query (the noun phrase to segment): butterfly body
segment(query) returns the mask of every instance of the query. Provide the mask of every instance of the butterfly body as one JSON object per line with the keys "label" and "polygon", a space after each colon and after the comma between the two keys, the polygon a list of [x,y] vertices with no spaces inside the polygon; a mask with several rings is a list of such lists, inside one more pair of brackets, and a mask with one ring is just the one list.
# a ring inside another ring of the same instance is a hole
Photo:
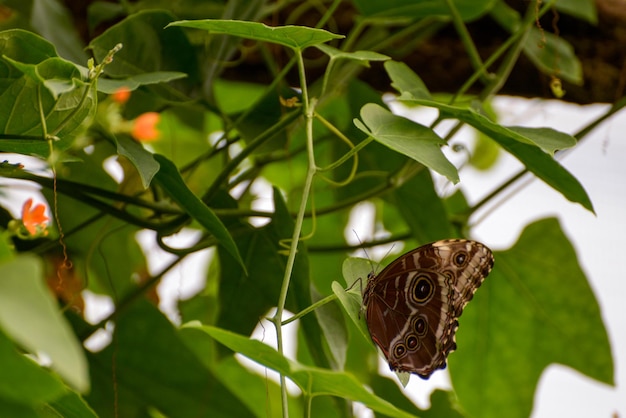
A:
{"label": "butterfly body", "polygon": [[455,335],[459,318],[466,304],[491,270],[494,261],[491,251],[483,244],[470,240],[452,239],[439,241],[420,247],[399,257],[377,275],[370,275],[363,296],[367,325],[373,341],[380,347],[392,370],[415,373],[426,380],[435,370],[445,368],[447,355],[456,348]]}

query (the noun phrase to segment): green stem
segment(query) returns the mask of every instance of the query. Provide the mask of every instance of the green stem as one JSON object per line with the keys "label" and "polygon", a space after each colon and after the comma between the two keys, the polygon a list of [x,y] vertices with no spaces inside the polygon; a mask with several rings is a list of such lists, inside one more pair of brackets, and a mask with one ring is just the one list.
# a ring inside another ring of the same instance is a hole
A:
{"label": "green stem", "polygon": [[461,16],[452,0],[445,0],[447,6],[451,14],[453,23],[469,57],[470,61],[476,72],[487,83],[489,76],[470,34],[465,25]]}
{"label": "green stem", "polygon": [[[320,171],[329,171],[334,169],[340,166],[348,160],[354,156],[362,149],[370,143],[374,141],[374,137],[368,137],[355,146],[353,146],[347,153],[337,160],[329,165],[320,169]],[[348,138],[340,132],[331,124],[322,117],[318,117],[318,121],[319,120],[341,139],[348,144],[352,145]]]}
{"label": "green stem", "polygon": [[392,235],[388,237],[380,239],[360,242],[358,245],[351,245],[343,243],[339,244],[323,244],[317,245],[311,244],[307,246],[307,251],[310,253],[320,253],[339,252],[343,253],[350,252],[392,243],[405,241],[412,238],[413,234],[409,231],[404,233]]}
{"label": "green stem", "polygon": [[27,141],[33,141],[38,142],[47,141],[47,138],[41,135],[28,135],[6,134],[0,134],[0,143],[4,142],[8,142],[10,144],[14,144],[18,141],[21,145]]}
{"label": "green stem", "polygon": [[[389,192],[392,185],[388,178],[387,181],[369,189],[365,192],[357,195],[354,195],[349,198],[328,206],[324,208],[320,208],[315,210],[316,215],[323,215],[353,206],[355,204],[373,197]],[[309,217],[312,216],[312,211],[305,212],[305,217]]]}
{"label": "green stem", "polygon": [[110,50],[99,65],[94,69],[94,73],[90,82],[84,85],[85,89],[78,104],[71,111],[56,127],[46,138],[53,137],[57,135],[79,112],[83,110],[83,106],[89,95],[91,89],[96,90],[97,80],[102,73],[105,66],[112,62],[113,56],[122,48],[122,44],[117,44],[114,48]]}
{"label": "green stem", "polygon": [[294,111],[291,112],[277,123],[262,133],[252,141],[236,156],[226,164],[202,198],[205,203],[212,199],[223,184],[226,184],[227,179],[243,160],[249,156],[253,151],[268,140],[274,135],[278,133],[286,127],[300,116],[300,112]]}
{"label": "green stem", "polygon": [[[316,172],[316,167],[313,149],[313,116],[314,104],[309,102],[304,64],[302,54],[300,50],[296,50],[297,61],[302,91],[303,105],[305,114],[308,163],[308,169],[304,184],[300,206],[296,218],[287,261],[276,310],[275,314],[272,321],[276,329],[277,337],[277,347],[280,354],[284,353],[282,329],[281,324],[293,269],[308,199],[312,188],[313,179]],[[285,375],[280,375],[282,409],[284,418],[288,418],[288,399]]]}
{"label": "green stem", "polygon": [[284,326],[299,319],[307,314],[324,305],[337,299],[336,295],[332,294],[316,302],[299,312],[293,316],[286,320],[281,322],[280,326]]}
{"label": "green stem", "polygon": [[[32,181],[42,186],[51,190],[55,190],[71,198],[88,205],[116,218],[139,227],[155,230],[160,230],[165,224],[162,222],[154,222],[146,220],[145,218],[132,215],[124,210],[102,201],[91,196],[88,192],[96,190],[101,194],[103,190],[73,182],[57,180],[56,187],[52,178],[40,177],[24,171],[14,171],[2,175],[6,177]],[[115,199],[121,201],[131,200],[129,196],[122,197],[123,195],[114,194],[115,196],[109,198]],[[158,206],[139,204],[137,200],[131,203],[146,207],[151,206],[151,209],[157,210]],[[167,213],[180,213],[180,211],[174,212],[167,210]],[[80,190],[85,186],[88,190]]]}
{"label": "green stem", "polygon": [[483,72],[485,72],[521,37],[525,33],[522,31],[518,31],[507,39],[484,63],[482,67],[476,70],[453,96],[449,103],[451,105],[455,103],[458,97],[462,96],[480,77]]}

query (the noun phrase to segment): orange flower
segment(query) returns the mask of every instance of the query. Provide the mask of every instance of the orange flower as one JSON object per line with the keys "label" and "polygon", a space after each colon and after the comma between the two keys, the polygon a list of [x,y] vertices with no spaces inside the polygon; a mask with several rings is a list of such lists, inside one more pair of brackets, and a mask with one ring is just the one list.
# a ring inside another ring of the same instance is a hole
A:
{"label": "orange flower", "polygon": [[117,89],[112,95],[112,100],[117,103],[119,104],[123,104],[128,101],[129,97],[130,99],[131,92],[129,88],[124,86]]}
{"label": "orange flower", "polygon": [[134,120],[133,124],[133,128],[131,134],[136,140],[141,141],[153,141],[159,138],[160,133],[156,126],[160,119],[160,114],[156,112],[148,112],[141,115]]}
{"label": "orange flower", "polygon": [[24,203],[22,210],[22,222],[24,226],[31,235],[36,235],[45,230],[49,218],[45,214],[46,207],[42,204],[37,205],[31,209],[33,202],[32,197]]}

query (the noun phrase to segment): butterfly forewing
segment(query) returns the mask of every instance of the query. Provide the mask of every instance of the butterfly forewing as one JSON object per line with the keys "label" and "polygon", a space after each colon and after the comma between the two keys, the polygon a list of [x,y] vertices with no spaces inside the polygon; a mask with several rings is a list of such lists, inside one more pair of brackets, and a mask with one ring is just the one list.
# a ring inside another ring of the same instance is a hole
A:
{"label": "butterfly forewing", "polygon": [[493,256],[487,247],[475,241],[463,240],[443,240],[420,247],[396,259],[379,274],[370,276],[364,294],[364,304],[366,308],[366,322],[373,341],[381,348],[392,370],[411,372],[427,378],[437,369],[445,367],[447,355],[456,348],[454,336],[463,308],[473,295],[493,266]]}

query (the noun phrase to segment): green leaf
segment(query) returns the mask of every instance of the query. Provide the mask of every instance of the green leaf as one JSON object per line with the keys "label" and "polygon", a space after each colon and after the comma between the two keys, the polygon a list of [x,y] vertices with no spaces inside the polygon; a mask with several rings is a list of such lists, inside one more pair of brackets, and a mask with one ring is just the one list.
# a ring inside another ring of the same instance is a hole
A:
{"label": "green leaf", "polygon": [[596,2],[593,0],[560,0],[555,3],[556,9],[561,12],[586,21],[593,25],[597,25],[598,21]]}
{"label": "green leaf", "polygon": [[495,142],[490,140],[485,134],[479,133],[477,136],[474,147],[470,155],[469,164],[473,167],[479,170],[484,171],[488,170],[494,166],[500,154],[501,149]]}
{"label": "green leaf", "polygon": [[552,154],[557,150],[561,150],[570,148],[576,145],[576,140],[570,135],[548,128],[508,127],[503,126],[491,121],[489,118],[473,109],[448,105],[430,100],[424,100],[412,97],[403,92],[399,100],[411,104],[418,104],[439,109],[442,118],[454,118],[466,123],[495,140],[499,142],[500,137],[526,144],[535,145],[547,153]]}
{"label": "green leaf", "polygon": [[[257,416],[262,416],[260,405],[265,405],[268,400],[277,399],[281,396],[279,384],[251,370],[234,356],[228,356],[215,361],[216,357],[211,355],[215,350],[216,343],[207,333],[197,328],[184,325],[178,334],[186,344],[213,373],[218,380],[243,404],[251,411],[257,411]],[[302,403],[298,397],[289,396],[288,399],[290,416],[303,416]],[[281,412],[273,408],[274,413],[268,416],[278,418]]]}
{"label": "green leaf", "polygon": [[572,202],[580,204],[589,211],[594,212],[593,204],[583,187],[574,176],[551,157],[535,147],[517,142],[507,137],[492,137],[503,148],[514,156],[524,164],[527,169],[553,188],[559,192],[566,198]]}
{"label": "green leaf", "polygon": [[337,372],[303,365],[288,359],[281,355],[274,349],[258,341],[219,328],[208,326],[202,326],[197,323],[186,324],[187,327],[195,327],[205,332],[222,344],[260,364],[278,372],[286,376],[299,386],[301,390],[311,395],[329,395],[360,402],[372,409],[389,416],[398,417],[412,417],[414,416],[398,409],[388,402],[376,396],[369,391],[351,375],[341,372]]}
{"label": "green leaf", "polygon": [[75,62],[86,62],[88,57],[84,51],[84,45],[73,17],[62,1],[56,0],[48,0],[44,1],[32,1],[33,7],[31,21],[37,32],[50,41],[58,48],[60,55]]}
{"label": "green leaf", "polygon": [[356,118],[353,123],[363,132],[371,136],[377,141],[394,150],[409,157],[446,177],[455,184],[459,181],[457,169],[445,156],[440,148],[447,143],[442,139],[431,129],[408,119],[393,114],[377,104],[366,104],[361,110],[361,114],[364,124]]}
{"label": "green leaf", "polygon": [[320,44],[315,46],[325,54],[329,56],[332,60],[345,59],[364,62],[364,65],[369,66],[369,61],[385,61],[391,58],[387,56],[373,51],[360,51],[346,52],[325,44]]}
{"label": "green leaf", "polygon": [[136,168],[139,174],[144,188],[147,188],[150,184],[153,178],[160,169],[159,163],[155,160],[154,155],[145,149],[139,142],[135,141],[127,135],[118,135],[114,137],[117,147],[117,152],[127,158]]}
{"label": "green leaf", "polygon": [[[449,118],[455,118],[470,125],[496,141],[500,146],[518,159],[526,168],[569,200],[580,204],[593,213],[593,206],[586,192],[577,179],[549,155],[533,144],[538,140],[542,145],[553,147],[557,142],[561,146],[568,146],[572,142],[572,137],[546,128],[518,128],[510,129],[492,122],[486,117],[470,109],[447,105],[433,101],[417,99],[405,94],[400,99],[411,104],[419,104],[439,109],[442,117]],[[531,132],[531,136],[524,135]]]}
{"label": "green leaf", "polygon": [[388,61],[383,65],[386,71],[392,81],[391,85],[398,91],[407,93],[416,98],[431,100],[433,99],[428,89],[422,80],[409,66],[402,62],[392,61]]}
{"label": "green leaf", "polygon": [[105,67],[105,73],[115,78],[121,78],[147,74],[155,72],[172,71],[187,73],[192,81],[195,77],[196,54],[182,30],[178,28],[166,31],[162,29],[175,19],[175,15],[163,10],[148,10],[133,14],[109,28],[99,36],[91,41],[88,47],[92,50],[97,62],[101,62],[113,47],[119,43],[123,44],[123,48],[115,54],[113,61]]}
{"label": "green leaf", "polygon": [[94,115],[96,100],[90,85],[81,81],[84,77],[84,69],[58,57],[48,42],[28,32],[17,30],[0,32],[0,44],[5,48],[0,59],[0,65],[3,69],[3,76],[0,82],[0,133],[4,134],[4,138],[0,141],[0,150],[47,158],[51,148],[45,138],[41,117],[45,118],[46,133],[54,133],[60,140],[54,142],[55,150],[63,150],[70,146],[77,135],[82,129],[83,123]]}
{"label": "green leaf", "polygon": [[555,219],[545,219],[527,226],[516,244],[509,250],[495,253],[495,267],[464,312],[457,335],[458,351],[449,357],[450,370],[453,383],[464,410],[471,416],[501,417],[504,410],[509,418],[528,417],[531,413],[535,391],[541,375],[548,365],[558,363],[571,367],[590,377],[608,384],[614,384],[613,363],[610,345],[598,303],[586,278],[578,263],[574,249]]}
{"label": "green leaf", "polygon": [[36,412],[34,407],[31,407],[0,398],[0,410],[5,416],[9,417],[32,418],[41,418],[41,416]]}
{"label": "green leaf", "polygon": [[89,381],[87,365],[83,349],[66,321],[58,310],[54,300],[43,283],[43,273],[40,259],[27,255],[22,255],[2,265],[3,277],[0,281],[0,326],[13,339],[32,353],[44,353],[51,358],[52,366],[70,385],[82,392],[89,390]]}
{"label": "green leaf", "polygon": [[295,50],[302,50],[308,47],[318,45],[334,39],[340,39],[344,37],[324,30],[300,26],[290,26],[272,27],[257,22],[230,20],[184,20],[170,23],[167,27],[174,26],[182,26],[206,30],[210,32],[231,35],[254,40],[279,44]]}
{"label": "green leaf", "polygon": [[233,258],[245,269],[244,263],[232,237],[221,221],[206,204],[199,199],[187,186],[181,176],[177,168],[170,160],[159,154],[154,154],[154,158],[160,166],[160,168],[155,178],[159,184],[175,202],[181,206],[189,215],[197,221],[209,232],[213,234],[223,248],[230,253]]}
{"label": "green leaf", "polygon": [[342,265],[342,274],[348,285],[346,290],[337,282],[332,282],[332,291],[337,297],[346,312],[357,327],[357,328],[368,343],[371,339],[364,320],[362,318],[362,293],[367,283],[369,275],[372,273],[372,268],[371,261],[360,258],[350,257],[345,259]]}
{"label": "green leaf", "polygon": [[81,396],[69,390],[66,395],[59,398],[43,407],[48,411],[55,411],[50,413],[51,415],[66,418],[98,418],[96,414]]}
{"label": "green leaf", "polygon": [[[360,333],[366,341],[371,341],[367,327],[361,316],[362,304],[362,296],[354,291],[353,290],[347,291],[337,282],[333,282],[331,286],[334,293],[337,297],[347,314],[356,326]],[[346,259],[346,262],[351,263],[350,259]],[[367,280],[367,277],[362,280]]]}
{"label": "green leaf", "polygon": [[[249,334],[257,325],[260,317],[266,314],[271,307],[275,306],[278,299],[286,265],[287,256],[280,254],[279,240],[290,238],[291,233],[280,229],[292,227],[292,219],[288,217],[288,225],[284,224],[285,220],[281,214],[274,214],[271,222],[260,228],[253,228],[248,225],[243,225],[239,222],[229,224],[229,228],[240,230],[237,246],[242,258],[246,260],[245,270],[239,265],[235,265],[232,260],[228,260],[220,255],[220,270],[219,299],[222,303],[220,314],[217,325],[223,328],[229,329],[241,334]],[[301,280],[307,283],[308,277],[299,275],[307,271],[297,269],[293,277],[294,282]],[[298,256],[296,264],[301,261]]]}
{"label": "green leaf", "polygon": [[[558,76],[574,84],[580,85],[583,83],[582,74],[582,65],[576,56],[572,45],[562,38],[555,35],[547,31],[539,29],[535,27],[531,27],[527,37],[523,46],[524,52],[539,70],[550,76]],[[501,26],[511,33],[517,31],[522,21],[520,14],[515,10],[510,7],[504,2],[497,2],[492,10],[491,15]]]}
{"label": "green leaf", "polygon": [[554,155],[555,151],[574,147],[577,143],[575,138],[568,134],[549,128],[536,128],[517,126],[512,126],[505,129],[507,129],[521,135],[520,142],[524,142],[536,145],[541,148],[544,152]]}
{"label": "green leaf", "polygon": [[154,84],[165,83],[187,77],[187,74],[181,72],[169,71],[159,71],[153,72],[139,74],[121,79],[99,79],[97,85],[98,91],[108,94],[114,93],[121,88],[127,88],[131,91],[135,90],[141,86]]}
{"label": "green leaf", "polygon": [[0,411],[4,411],[1,400],[5,400],[25,405],[35,405],[39,403],[53,400],[64,394],[66,389],[60,380],[45,369],[18,351],[18,349],[0,329],[0,370],[2,370],[2,379],[0,379]]}
{"label": "green leaf", "polygon": [[[0,264],[1,264],[10,260],[14,257],[15,253],[15,249],[12,241],[8,234],[2,234],[0,237]],[[0,166],[4,165],[6,163],[0,163]]]}
{"label": "green leaf", "polygon": [[[286,206],[280,191],[274,188],[273,201],[275,210],[271,222],[260,228],[255,228],[236,222],[229,224],[229,228],[239,230],[237,245],[247,267],[247,274],[220,251],[220,269],[219,298],[222,304],[217,325],[248,336],[258,324],[259,318],[267,314],[268,310],[275,306],[279,297],[288,257],[280,252],[285,249],[279,245],[281,240],[289,239],[293,234],[293,219]],[[292,273],[290,290],[285,307],[294,313],[304,309],[312,304],[311,290],[307,250],[305,244],[300,242]],[[321,367],[330,367],[322,340],[322,333],[315,315],[307,315],[300,320],[301,330],[306,338],[307,347],[315,364]]]}
{"label": "green leaf", "polygon": [[13,29],[0,32],[0,51],[2,51],[2,55],[11,58],[16,61],[25,63],[36,64],[45,60],[45,59],[57,56],[56,50],[50,42],[31,32],[19,29]]}
{"label": "green leaf", "polygon": [[159,410],[164,416],[182,418],[209,418],[254,417],[253,413],[231,393],[185,344],[177,331],[156,307],[142,299],[125,310],[115,322],[115,343],[96,354],[90,356],[90,367],[92,371],[94,387],[86,399],[100,417],[130,417],[147,416],[136,411]]}
{"label": "green leaf", "polygon": [[548,75],[555,75],[577,85],[583,85],[583,80],[582,65],[576,55],[573,46],[563,38],[546,31],[542,31],[532,27],[524,45],[524,52],[540,71]]}

